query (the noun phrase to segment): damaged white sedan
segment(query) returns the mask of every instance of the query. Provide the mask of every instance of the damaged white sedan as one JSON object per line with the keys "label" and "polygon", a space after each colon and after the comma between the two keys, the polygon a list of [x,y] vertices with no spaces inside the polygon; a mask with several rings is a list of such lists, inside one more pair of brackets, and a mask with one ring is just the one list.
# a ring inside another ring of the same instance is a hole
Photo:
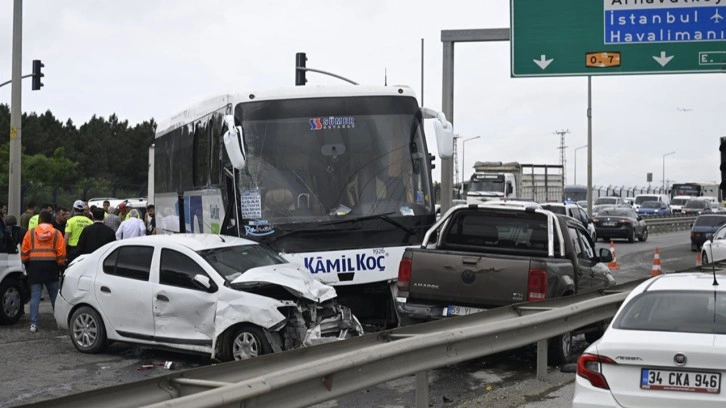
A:
{"label": "damaged white sedan", "polygon": [[267,247],[245,239],[207,234],[149,235],[108,244],[89,255],[82,256],[75,260],[64,273],[55,306],[55,319],[61,328],[68,329],[74,346],[83,353],[101,353],[111,340],[208,354],[214,359],[225,361],[242,359],[363,334],[361,325],[348,308],[337,304],[335,289],[311,278],[306,270],[288,262]]}

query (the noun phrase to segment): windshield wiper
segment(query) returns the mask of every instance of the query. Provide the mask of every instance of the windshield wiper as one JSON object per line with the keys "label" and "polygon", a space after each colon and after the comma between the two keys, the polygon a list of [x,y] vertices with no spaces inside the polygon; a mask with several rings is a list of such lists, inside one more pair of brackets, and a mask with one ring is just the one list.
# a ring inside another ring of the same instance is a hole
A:
{"label": "windshield wiper", "polygon": [[345,219],[328,223],[322,224],[320,225],[324,226],[337,225],[345,223],[356,223],[362,221],[377,219],[383,220],[395,226],[411,235],[415,234],[415,230],[412,229],[393,219],[388,216],[397,213],[395,212],[388,212],[390,213],[377,214],[353,218]]}

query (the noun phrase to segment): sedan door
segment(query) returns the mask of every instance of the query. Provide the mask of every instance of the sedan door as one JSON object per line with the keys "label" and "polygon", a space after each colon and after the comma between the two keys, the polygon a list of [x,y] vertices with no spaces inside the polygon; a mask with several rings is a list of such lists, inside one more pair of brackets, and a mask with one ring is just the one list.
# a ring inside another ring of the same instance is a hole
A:
{"label": "sedan door", "polygon": [[[153,306],[155,321],[155,336],[157,341],[182,346],[196,346],[211,347],[214,334],[214,328],[218,294],[219,289],[200,264],[189,256],[176,250],[164,248],[161,252],[159,267],[158,282],[153,291]],[[208,278],[211,285],[208,291],[193,280],[197,275]]]}
{"label": "sedan door", "polygon": [[145,340],[151,340],[154,333],[154,317],[152,311],[152,284],[149,280],[151,266],[154,250],[154,246],[132,245],[125,245],[118,248],[102,260],[102,270],[97,272],[94,284],[94,290],[98,304],[108,330],[113,329],[123,337]]}
{"label": "sedan door", "polygon": [[711,244],[711,248],[710,253],[706,253],[706,255],[710,261],[720,261],[726,259],[726,227],[721,227],[713,234],[713,238]]}

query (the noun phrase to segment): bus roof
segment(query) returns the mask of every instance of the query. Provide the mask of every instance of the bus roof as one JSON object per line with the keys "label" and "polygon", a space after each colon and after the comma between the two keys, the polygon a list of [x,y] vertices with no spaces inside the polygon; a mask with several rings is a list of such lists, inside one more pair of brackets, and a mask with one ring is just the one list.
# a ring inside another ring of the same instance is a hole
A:
{"label": "bus roof", "polygon": [[198,103],[166,120],[160,121],[157,127],[156,138],[172,130],[201,118],[215,111],[223,109],[229,105],[231,109],[234,105],[244,102],[253,102],[270,100],[293,99],[324,97],[371,96],[395,96],[416,98],[415,92],[407,86],[403,85],[383,86],[338,85],[334,86],[300,86],[274,89],[256,92],[223,95],[214,97]]}

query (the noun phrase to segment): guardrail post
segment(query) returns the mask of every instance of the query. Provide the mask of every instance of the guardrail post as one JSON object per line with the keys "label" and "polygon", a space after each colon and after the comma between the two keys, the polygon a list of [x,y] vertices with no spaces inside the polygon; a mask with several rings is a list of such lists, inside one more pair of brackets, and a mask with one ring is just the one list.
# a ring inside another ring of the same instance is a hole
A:
{"label": "guardrail post", "polygon": [[429,393],[428,370],[416,373],[416,383],[415,400],[416,408],[429,408]]}
{"label": "guardrail post", "polygon": [[548,339],[544,339],[537,342],[537,370],[536,375],[538,380],[545,380],[547,375],[547,365],[548,343]]}

